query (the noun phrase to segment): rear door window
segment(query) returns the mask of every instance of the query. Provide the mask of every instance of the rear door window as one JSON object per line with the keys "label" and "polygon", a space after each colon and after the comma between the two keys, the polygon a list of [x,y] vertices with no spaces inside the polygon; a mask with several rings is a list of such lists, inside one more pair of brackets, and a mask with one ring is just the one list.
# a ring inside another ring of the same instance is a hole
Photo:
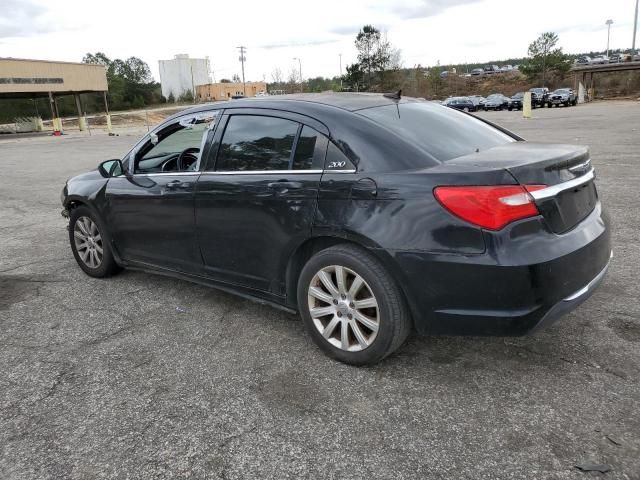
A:
{"label": "rear door window", "polygon": [[472,116],[428,102],[418,102],[367,108],[357,112],[389,129],[441,162],[515,141],[512,137]]}

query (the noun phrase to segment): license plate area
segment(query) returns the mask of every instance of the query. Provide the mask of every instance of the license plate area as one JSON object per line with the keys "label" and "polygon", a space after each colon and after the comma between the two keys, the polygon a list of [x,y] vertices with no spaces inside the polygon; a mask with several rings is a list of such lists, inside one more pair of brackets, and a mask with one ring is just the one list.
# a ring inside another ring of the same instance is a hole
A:
{"label": "license plate area", "polygon": [[562,233],[568,231],[589,215],[594,209],[598,199],[597,192],[594,182],[590,181],[582,185],[559,192],[556,196],[542,201],[538,205],[538,209],[544,217],[552,231],[556,233]]}

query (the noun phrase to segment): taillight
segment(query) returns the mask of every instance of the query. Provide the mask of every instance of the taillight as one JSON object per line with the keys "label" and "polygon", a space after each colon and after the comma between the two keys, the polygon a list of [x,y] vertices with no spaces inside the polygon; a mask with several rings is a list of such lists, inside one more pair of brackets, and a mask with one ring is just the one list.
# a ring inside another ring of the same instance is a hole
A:
{"label": "taillight", "polygon": [[443,186],[434,188],[434,194],[436,198],[445,208],[458,217],[468,222],[486,229],[497,230],[514,221],[524,218],[535,216],[540,214],[533,199],[529,193],[546,187],[546,185],[502,185],[498,186]]}

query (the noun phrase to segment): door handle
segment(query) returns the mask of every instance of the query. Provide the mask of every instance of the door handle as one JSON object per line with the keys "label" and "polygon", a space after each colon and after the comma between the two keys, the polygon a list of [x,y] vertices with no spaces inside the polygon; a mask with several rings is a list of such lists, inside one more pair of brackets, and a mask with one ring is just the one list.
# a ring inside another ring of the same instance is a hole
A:
{"label": "door handle", "polygon": [[185,188],[188,184],[185,183],[180,180],[172,180],[166,184],[166,188],[169,189],[176,189]]}
{"label": "door handle", "polygon": [[290,181],[282,179],[278,181],[269,183],[267,185],[269,188],[275,190],[276,192],[283,193],[291,189],[299,189],[303,187],[301,182]]}

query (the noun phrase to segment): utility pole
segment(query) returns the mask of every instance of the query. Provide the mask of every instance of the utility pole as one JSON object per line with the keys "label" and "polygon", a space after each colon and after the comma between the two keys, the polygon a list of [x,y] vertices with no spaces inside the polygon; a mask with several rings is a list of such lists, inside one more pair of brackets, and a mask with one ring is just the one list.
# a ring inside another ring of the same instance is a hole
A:
{"label": "utility pole", "polygon": [[609,57],[609,53],[610,37],[610,28],[612,23],[613,25],[613,20],[609,19],[604,23],[607,25],[608,29],[607,37],[607,41],[606,56]]}
{"label": "utility pole", "polygon": [[191,63],[190,68],[191,76],[192,90],[192,94],[193,102],[195,105],[196,101],[196,94],[194,80],[193,70],[193,66]]}
{"label": "utility pole", "polygon": [[636,0],[635,8],[634,25],[633,32],[632,51],[632,55],[635,55],[637,52],[635,47],[636,43],[636,35],[638,19],[638,8],[639,2],[640,1]]}
{"label": "utility pole", "polygon": [[343,88],[342,71],[342,55],[340,52],[339,56],[340,74],[340,86],[341,92]]}
{"label": "utility pole", "polygon": [[246,49],[246,47],[242,46],[238,46],[240,47],[235,47],[240,50],[240,55],[239,60],[241,61],[242,67],[242,73],[243,91],[243,95],[246,96],[246,85],[245,80],[244,63],[246,60],[246,58],[244,54]]}
{"label": "utility pole", "polygon": [[297,60],[298,60],[299,64],[300,85],[300,91],[302,94],[303,90],[303,81],[301,65],[301,59],[298,57],[294,57],[294,61]]}

